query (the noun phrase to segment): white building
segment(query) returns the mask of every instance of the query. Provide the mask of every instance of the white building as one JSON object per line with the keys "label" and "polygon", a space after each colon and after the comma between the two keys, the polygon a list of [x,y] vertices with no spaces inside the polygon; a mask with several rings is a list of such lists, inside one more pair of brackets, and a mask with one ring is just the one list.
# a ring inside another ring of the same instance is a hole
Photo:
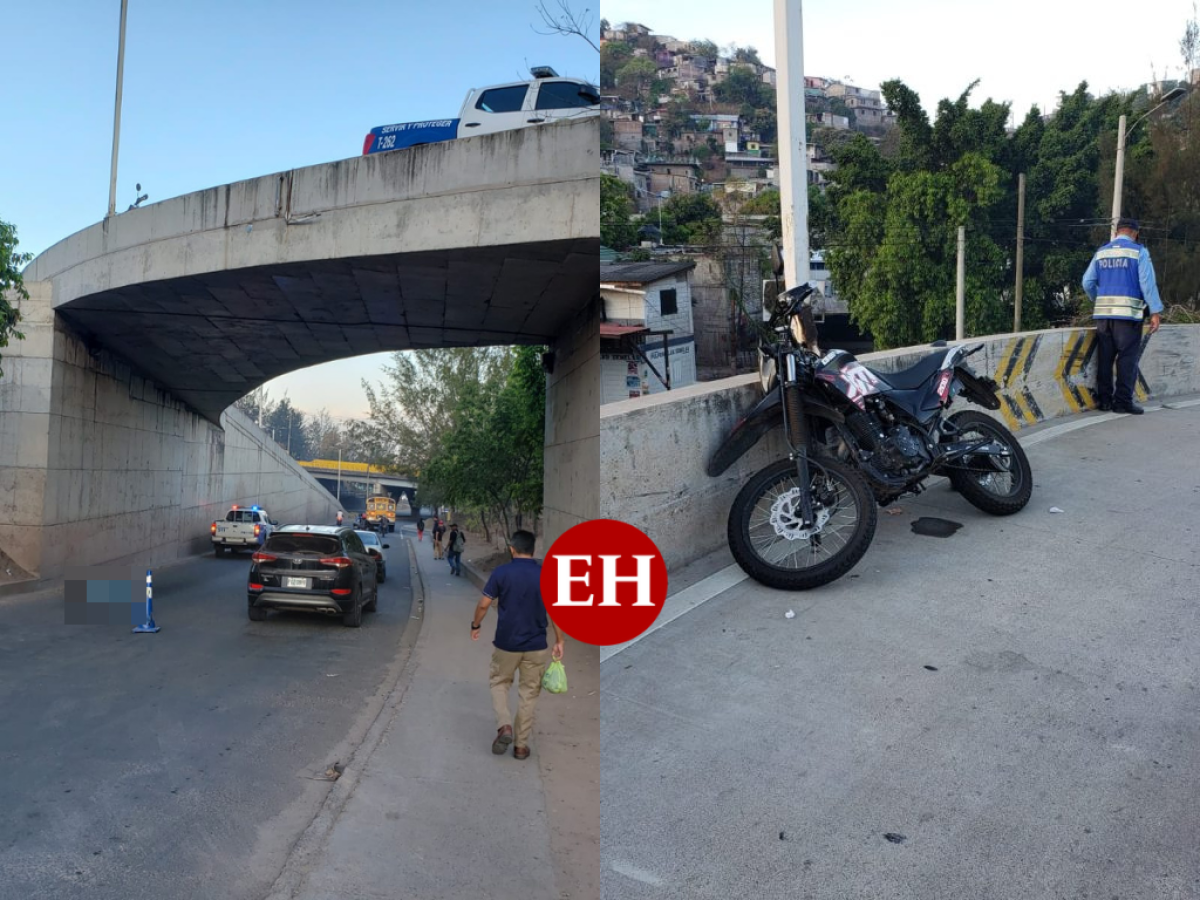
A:
{"label": "white building", "polygon": [[600,266],[600,285],[603,308],[601,326],[601,403],[609,403],[660,392],[693,384],[696,380],[696,358],[690,276],[695,262],[609,262]]}

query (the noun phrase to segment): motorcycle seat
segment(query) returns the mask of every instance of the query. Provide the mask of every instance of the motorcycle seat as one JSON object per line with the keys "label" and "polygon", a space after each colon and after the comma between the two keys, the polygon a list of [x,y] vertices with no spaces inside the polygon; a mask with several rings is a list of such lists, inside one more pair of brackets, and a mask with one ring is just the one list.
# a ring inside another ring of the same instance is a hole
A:
{"label": "motorcycle seat", "polygon": [[897,372],[883,372],[871,370],[879,377],[896,390],[908,391],[918,389],[928,381],[940,370],[942,362],[945,358],[945,352],[938,352],[929,355],[911,367]]}

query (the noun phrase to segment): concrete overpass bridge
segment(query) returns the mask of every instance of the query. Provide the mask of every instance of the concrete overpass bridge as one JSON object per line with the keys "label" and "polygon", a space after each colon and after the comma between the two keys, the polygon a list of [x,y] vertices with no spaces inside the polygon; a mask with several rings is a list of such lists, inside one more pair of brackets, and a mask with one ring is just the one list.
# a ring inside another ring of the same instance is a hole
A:
{"label": "concrete overpass bridge", "polygon": [[[30,299],[21,305],[27,339],[7,349],[0,391],[0,548],[31,573],[52,574],[69,555],[82,564],[178,555],[201,547],[212,513],[248,493],[260,499],[291,491],[294,505],[317,485],[288,459],[260,465],[265,446],[256,435],[232,470],[225,454],[226,411],[235,400],[274,377],[319,363],[381,351],[504,344],[549,344],[554,352],[548,386],[546,522],[548,537],[598,513],[595,488],[579,488],[573,470],[598,464],[598,318],[599,180],[597,123],[593,120],[550,128],[520,130],[322,164],[208,189],[115,216],[71,236],[37,257],[24,272]],[[133,487],[132,471],[156,473],[152,490]],[[303,500],[311,515],[327,515],[324,496]],[[97,537],[118,527],[121,541]]]}

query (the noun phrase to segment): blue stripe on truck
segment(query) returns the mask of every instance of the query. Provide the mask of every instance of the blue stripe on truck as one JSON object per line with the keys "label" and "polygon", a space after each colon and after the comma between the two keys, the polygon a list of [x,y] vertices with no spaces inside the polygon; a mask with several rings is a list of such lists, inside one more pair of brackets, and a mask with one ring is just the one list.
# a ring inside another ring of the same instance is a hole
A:
{"label": "blue stripe on truck", "polygon": [[373,128],[364,144],[364,155],[409,147],[420,144],[446,141],[456,139],[460,118],[396,124]]}

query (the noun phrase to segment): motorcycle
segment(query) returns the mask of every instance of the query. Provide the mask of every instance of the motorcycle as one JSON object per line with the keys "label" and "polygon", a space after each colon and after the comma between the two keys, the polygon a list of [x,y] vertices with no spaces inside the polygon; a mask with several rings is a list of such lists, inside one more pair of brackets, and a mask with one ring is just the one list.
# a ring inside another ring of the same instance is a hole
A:
{"label": "motorcycle", "polygon": [[984,344],[935,350],[915,365],[896,373],[875,372],[842,349],[819,355],[811,298],[813,286],[805,284],[780,293],[769,323],[759,331],[764,397],[731,431],[710,459],[706,472],[713,477],[721,475],[770,431],[781,424],[789,456],[760,470],[739,491],[728,518],[728,540],[736,563],[754,579],[773,588],[802,591],[829,583],[848,573],[868,550],[877,526],[877,509],[905,495],[921,493],[928,478],[943,474],[967,502],[992,515],[1010,515],[1023,509],[1032,494],[1032,475],[1028,459],[1012,433],[993,417],[970,409],[948,414],[949,407],[960,397],[992,411],[1001,408],[997,382],[974,372],[967,362]]}

